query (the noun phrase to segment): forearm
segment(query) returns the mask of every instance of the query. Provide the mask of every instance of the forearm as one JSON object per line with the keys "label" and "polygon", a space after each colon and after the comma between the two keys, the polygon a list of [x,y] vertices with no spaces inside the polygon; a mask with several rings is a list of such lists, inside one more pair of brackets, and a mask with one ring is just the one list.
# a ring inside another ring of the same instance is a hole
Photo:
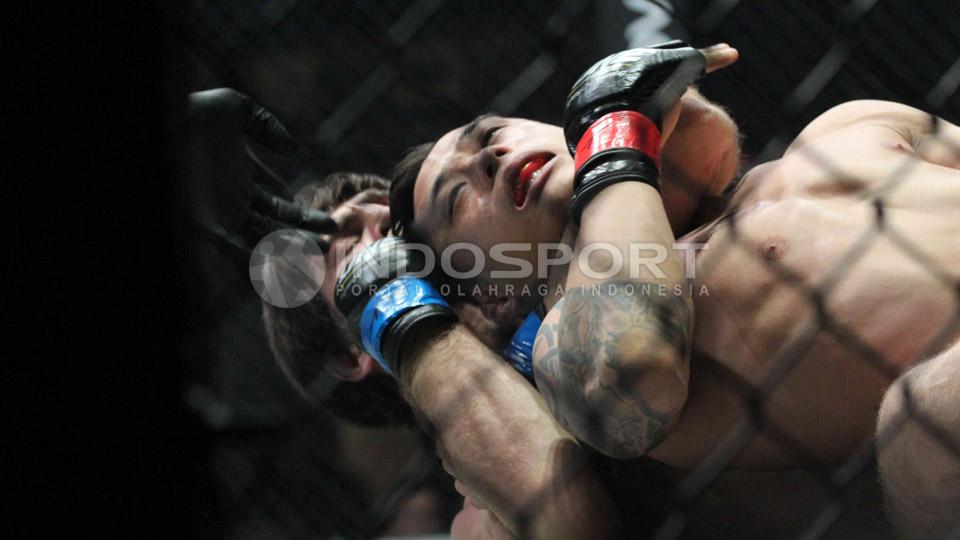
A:
{"label": "forearm", "polygon": [[616,521],[611,501],[595,476],[577,442],[554,421],[539,395],[519,375],[482,344],[463,326],[455,325],[449,331],[437,333],[435,329],[426,328],[412,340],[401,365],[401,385],[411,404],[426,422],[436,438],[439,452],[447,467],[482,506],[492,511],[511,532],[523,538],[588,538],[609,536]]}
{"label": "forearm", "polygon": [[[690,87],[665,115],[660,148],[659,192],[644,182],[622,182],[603,189],[584,210],[576,241],[574,263],[567,275],[566,287],[590,286],[604,280],[630,279],[672,287],[681,281],[682,275],[679,256],[673,249],[676,222],[689,218],[695,210],[701,196],[719,194],[735,174],[739,163],[739,136],[736,126],[721,108],[709,102],[694,89]],[[615,263],[617,256],[608,254],[608,250],[593,250],[588,246],[601,244],[612,247],[625,263],[619,270],[601,278],[593,277]],[[586,273],[583,262],[578,257],[584,250],[592,251]]]}
{"label": "forearm", "polygon": [[628,280],[672,287],[683,282],[684,276],[681,257],[673,247],[675,238],[666,215],[661,197],[654,188],[640,182],[620,182],[600,192],[585,210],[577,233],[572,261],[566,276],[565,289],[594,286],[609,281]]}

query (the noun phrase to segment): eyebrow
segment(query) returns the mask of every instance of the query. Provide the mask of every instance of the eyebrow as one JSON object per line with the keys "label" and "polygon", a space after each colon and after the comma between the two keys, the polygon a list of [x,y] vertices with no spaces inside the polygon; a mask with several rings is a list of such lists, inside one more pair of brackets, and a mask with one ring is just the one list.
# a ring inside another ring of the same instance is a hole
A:
{"label": "eyebrow", "polygon": [[[458,136],[456,145],[459,146],[466,140],[476,135],[481,122],[489,118],[498,117],[495,113],[488,112],[478,116],[464,126]],[[432,213],[435,211],[438,195],[445,183],[442,170],[435,178],[429,197],[429,205]],[[443,212],[442,215],[448,217],[449,213]]]}
{"label": "eyebrow", "polygon": [[474,136],[481,122],[486,119],[497,116],[495,113],[485,113],[478,116],[473,120],[464,126],[458,138],[457,143],[458,145],[465,140]]}

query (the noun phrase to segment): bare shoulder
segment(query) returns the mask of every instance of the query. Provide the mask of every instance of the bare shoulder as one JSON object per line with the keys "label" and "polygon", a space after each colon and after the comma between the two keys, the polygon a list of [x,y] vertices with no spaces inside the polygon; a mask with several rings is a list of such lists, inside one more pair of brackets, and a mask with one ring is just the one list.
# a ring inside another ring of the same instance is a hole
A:
{"label": "bare shoulder", "polygon": [[859,131],[879,128],[888,132],[893,136],[897,136],[912,146],[918,144],[921,136],[944,127],[957,127],[922,110],[899,103],[877,100],[857,100],[840,104],[824,112],[811,122],[797,137],[784,154],[787,155],[824,137],[854,130]]}

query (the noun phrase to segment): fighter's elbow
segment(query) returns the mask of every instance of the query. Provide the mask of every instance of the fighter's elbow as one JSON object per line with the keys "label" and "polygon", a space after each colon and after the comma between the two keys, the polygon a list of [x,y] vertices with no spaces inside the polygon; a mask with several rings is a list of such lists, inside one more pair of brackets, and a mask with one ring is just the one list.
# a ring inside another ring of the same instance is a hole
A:
{"label": "fighter's elbow", "polygon": [[619,537],[620,521],[616,505],[610,493],[595,473],[580,445],[570,440],[566,440],[555,445],[546,453],[550,466],[536,474],[511,476],[511,496],[520,504],[512,504],[502,515],[504,524],[517,537],[535,539],[575,539],[590,538],[603,539]]}
{"label": "fighter's elbow", "polygon": [[612,500],[607,496],[602,498],[592,497],[586,497],[581,501],[574,501],[573,505],[569,506],[565,515],[557,517],[551,524],[530,531],[529,538],[540,538],[552,540],[568,538],[572,540],[587,538],[602,540],[619,537],[621,529],[620,520],[617,514]]}
{"label": "fighter's elbow", "polygon": [[588,538],[600,540],[618,538],[621,532],[621,522],[614,503],[609,494],[601,487],[597,481],[593,480],[594,486],[586,487],[580,482],[578,486],[564,494],[563,501],[535,522],[531,523],[531,527],[520,534],[523,538],[564,539],[579,539]]}
{"label": "fighter's elbow", "polygon": [[588,492],[580,493],[580,499],[570,506],[571,514],[575,514],[567,530],[570,538],[582,539],[583,538],[606,539],[619,538],[621,531],[621,522],[612,499],[607,493],[600,494],[592,490]]}
{"label": "fighter's elbow", "polygon": [[582,419],[584,432],[589,433],[587,442],[603,454],[618,459],[633,459],[645,455],[664,441],[677,421],[688,397],[688,376],[685,359],[680,351],[663,351],[653,357],[620,362],[617,368],[604,367],[596,379],[584,391],[591,414]]}

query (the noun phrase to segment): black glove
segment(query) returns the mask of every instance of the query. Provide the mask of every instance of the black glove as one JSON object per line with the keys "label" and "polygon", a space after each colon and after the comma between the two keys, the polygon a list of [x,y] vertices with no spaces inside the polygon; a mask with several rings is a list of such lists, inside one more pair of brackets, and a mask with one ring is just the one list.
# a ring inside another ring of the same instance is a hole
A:
{"label": "black glove", "polygon": [[426,321],[443,322],[456,321],[456,315],[430,282],[420,276],[425,268],[423,252],[411,249],[399,237],[388,237],[372,243],[349,262],[337,281],[335,291],[335,304],[346,317],[355,338],[370,355],[390,374],[397,374],[405,339],[414,327]]}
{"label": "black glove", "polygon": [[[277,229],[302,229],[311,233],[331,233],[337,231],[337,224],[324,212],[295,205],[288,200],[287,182],[265,164],[263,149],[280,159],[289,158],[297,152],[297,143],[275,116],[247,96],[230,88],[220,88],[190,94],[187,112],[189,124],[192,129],[189,163],[197,219],[205,229],[231,245],[250,251],[263,236]],[[309,234],[313,240],[320,240],[315,234]]]}
{"label": "black glove", "polygon": [[628,180],[645,182],[659,190],[659,153],[663,115],[704,72],[705,58],[699,51],[679,41],[673,41],[659,45],[629,50],[611,55],[596,63],[575,82],[566,101],[563,123],[568,149],[575,158],[576,168],[571,215],[578,224],[584,207],[596,194],[609,185]]}

